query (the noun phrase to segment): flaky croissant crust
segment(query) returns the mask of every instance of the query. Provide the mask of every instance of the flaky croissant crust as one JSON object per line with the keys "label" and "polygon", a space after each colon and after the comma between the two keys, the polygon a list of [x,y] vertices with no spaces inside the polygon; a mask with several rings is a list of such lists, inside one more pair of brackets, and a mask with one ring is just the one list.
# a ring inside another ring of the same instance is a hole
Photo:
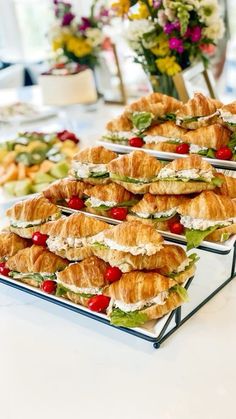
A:
{"label": "flaky croissant crust", "polygon": [[83,163],[103,164],[107,164],[108,163],[117,157],[117,153],[113,152],[114,151],[109,150],[102,146],[97,146],[95,147],[89,147],[84,149],[79,152],[73,157],[73,161],[77,161]]}
{"label": "flaky croissant crust", "polygon": [[80,181],[70,178],[64,178],[66,179],[61,179],[52,183],[43,191],[43,195],[50,201],[54,203],[65,200],[69,199],[73,196],[78,196],[79,198],[83,198],[85,188],[88,189],[89,185],[85,184],[84,182]]}
{"label": "flaky croissant crust", "polygon": [[183,135],[188,131],[178,126],[172,121],[168,121],[161,124],[152,126],[152,127],[145,131],[144,135],[153,136],[158,136],[182,138],[184,136]]}
{"label": "flaky croissant crust", "polygon": [[190,131],[183,136],[183,141],[191,144],[195,144],[204,147],[216,149],[228,144],[231,134],[229,130],[220,124],[216,123],[206,127],[202,127],[195,130]]}
{"label": "flaky croissant crust", "polygon": [[109,172],[123,176],[127,176],[133,178],[148,179],[157,176],[157,175],[162,167],[162,164],[154,157],[150,156],[146,153],[142,151],[135,151],[129,154],[124,155],[110,162],[107,167]]}
{"label": "flaky croissant crust", "polygon": [[25,221],[42,220],[46,220],[51,216],[55,214],[60,212],[57,206],[52,203],[47,199],[43,196],[39,196],[18,202],[6,211],[6,215],[10,218],[17,220]]}
{"label": "flaky croissant crust", "polygon": [[171,209],[178,206],[180,204],[188,201],[188,198],[185,197],[180,195],[176,196],[177,195],[166,195],[158,196],[148,193],[143,196],[143,197],[137,204],[132,207],[132,212],[136,213],[140,212],[146,212],[150,214],[153,214],[159,212],[163,212]]}
{"label": "flaky croissant crust", "polygon": [[132,123],[127,116],[123,114],[108,122],[106,126],[106,129],[109,131],[115,132],[120,131],[126,131],[128,132],[132,130]]}
{"label": "flaky croissant crust", "polygon": [[85,190],[85,193],[87,196],[96,198],[102,201],[113,201],[117,203],[118,203],[130,200],[134,198],[134,195],[126,190],[122,186],[115,183],[111,183],[107,185],[98,185],[91,188]]}
{"label": "flaky croissant crust", "polygon": [[13,233],[7,231],[4,231],[0,232],[0,258],[14,256],[18,251],[27,247],[31,244],[30,243],[29,241]]}
{"label": "flaky croissant crust", "polygon": [[199,117],[202,116],[207,116],[212,114],[215,113],[218,108],[222,106],[221,102],[218,101],[205,96],[201,93],[195,93],[193,98],[188,101],[187,103],[183,104],[180,108],[176,113],[176,116],[179,118],[190,117],[195,116]]}

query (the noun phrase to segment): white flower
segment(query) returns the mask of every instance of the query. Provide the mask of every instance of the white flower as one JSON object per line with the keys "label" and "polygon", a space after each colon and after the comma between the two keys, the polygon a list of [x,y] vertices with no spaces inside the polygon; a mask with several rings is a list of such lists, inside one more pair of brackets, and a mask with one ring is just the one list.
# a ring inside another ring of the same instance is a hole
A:
{"label": "white flower", "polygon": [[192,7],[196,10],[198,10],[200,6],[201,0],[186,0],[185,3],[189,5],[194,6]]}
{"label": "white flower", "polygon": [[154,24],[150,21],[146,19],[140,19],[138,20],[130,21],[126,36],[129,41],[132,42],[139,42],[141,39],[143,35],[144,34],[153,31],[155,28]]}
{"label": "white flower", "polygon": [[204,36],[213,40],[213,41],[217,41],[217,40],[222,38],[225,30],[225,26],[222,19],[220,18],[219,18],[214,22],[212,22],[212,24],[204,29],[203,32]]}
{"label": "white flower", "polygon": [[158,11],[157,20],[158,24],[162,27],[166,26],[165,25],[168,21],[167,15],[166,15],[164,10],[160,10]]}
{"label": "white flower", "polygon": [[97,47],[98,46],[102,43],[103,39],[104,39],[103,34],[101,30],[97,28],[88,28],[85,32],[85,34],[87,38],[88,43],[93,47]]}
{"label": "white flower", "polygon": [[213,21],[214,23],[219,17],[219,6],[217,0],[201,0],[200,3],[200,7],[198,11],[199,16],[202,22],[203,22],[208,25],[211,25]]}

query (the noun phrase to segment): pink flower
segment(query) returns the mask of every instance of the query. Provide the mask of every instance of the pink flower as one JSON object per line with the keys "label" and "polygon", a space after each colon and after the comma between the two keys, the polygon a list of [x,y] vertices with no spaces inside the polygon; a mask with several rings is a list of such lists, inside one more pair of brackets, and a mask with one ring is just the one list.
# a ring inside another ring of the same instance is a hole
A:
{"label": "pink flower", "polygon": [[192,32],[190,27],[188,27],[184,35],[184,37],[189,38],[187,37],[191,37],[191,34]]}
{"label": "pink flower", "polygon": [[82,17],[81,19],[82,23],[83,24],[79,25],[79,29],[80,31],[84,31],[92,26],[91,25],[91,24],[89,19],[85,17]]}
{"label": "pink flower", "polygon": [[164,31],[166,34],[170,34],[174,29],[174,27],[173,23],[168,23],[170,22],[166,23],[164,27]]}
{"label": "pink flower", "polygon": [[183,41],[181,39],[174,37],[169,39],[169,48],[172,49],[176,50],[181,53],[182,51],[183,53]]}
{"label": "pink flower", "polygon": [[191,41],[194,42],[198,42],[201,38],[201,33],[202,31],[200,26],[196,26],[191,29]]}
{"label": "pink flower", "polygon": [[70,12],[68,13],[67,13],[63,16],[62,21],[62,26],[66,26],[70,25],[70,24],[74,18],[76,16],[72,13]]}

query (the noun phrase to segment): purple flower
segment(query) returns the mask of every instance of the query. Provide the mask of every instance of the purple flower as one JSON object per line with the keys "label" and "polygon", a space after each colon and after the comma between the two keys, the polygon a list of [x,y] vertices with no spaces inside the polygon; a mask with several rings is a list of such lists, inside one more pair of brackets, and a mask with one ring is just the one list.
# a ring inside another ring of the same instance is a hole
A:
{"label": "purple flower", "polygon": [[153,4],[152,5],[154,9],[158,9],[161,5],[162,1],[160,0],[153,0]]}
{"label": "purple flower", "polygon": [[91,25],[91,24],[89,19],[85,17],[82,17],[81,20],[82,22],[80,26],[79,24],[79,29],[80,31],[84,31],[92,26]]}
{"label": "purple flower", "polygon": [[166,34],[170,34],[174,29],[174,27],[173,23],[166,23],[164,27],[164,31]]}
{"label": "purple flower", "polygon": [[184,35],[184,37],[189,38],[187,37],[191,37],[192,32],[190,27],[188,27]]}
{"label": "purple flower", "polygon": [[109,15],[109,9],[104,8],[106,7],[101,7],[99,15],[102,17],[108,17]]}
{"label": "purple flower", "polygon": [[66,13],[62,18],[62,26],[66,26],[70,25],[70,24],[74,18],[76,16],[73,13],[69,12],[70,13]]}
{"label": "purple flower", "polygon": [[182,40],[175,37],[169,39],[169,48],[172,49],[178,50],[182,50],[183,46],[183,42]]}
{"label": "purple flower", "polygon": [[192,28],[191,33],[191,41],[194,42],[198,42],[201,38],[201,28],[200,26],[196,26]]}
{"label": "purple flower", "polygon": [[177,50],[177,52],[181,54],[182,52],[183,54],[184,49],[183,45],[179,45],[176,50]]}
{"label": "purple flower", "polygon": [[180,22],[178,21],[176,21],[172,23],[174,29],[179,30],[180,28]]}

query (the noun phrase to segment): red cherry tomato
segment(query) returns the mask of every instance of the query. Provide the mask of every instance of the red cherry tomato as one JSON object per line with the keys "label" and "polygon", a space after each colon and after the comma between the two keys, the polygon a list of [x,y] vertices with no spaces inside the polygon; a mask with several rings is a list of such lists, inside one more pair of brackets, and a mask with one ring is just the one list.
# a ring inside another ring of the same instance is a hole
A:
{"label": "red cherry tomato", "polygon": [[0,262],[0,268],[3,267],[5,267],[6,263],[7,262]]}
{"label": "red cherry tomato", "polygon": [[47,246],[46,241],[48,239],[48,235],[47,234],[43,234],[38,231],[34,233],[33,232],[32,238],[33,244],[46,247]]}
{"label": "red cherry tomato", "polygon": [[106,296],[102,295],[95,295],[89,299],[88,304],[89,309],[96,312],[101,312],[105,311],[109,304],[110,300],[110,298]]}
{"label": "red cherry tomato", "polygon": [[84,202],[84,201],[78,197],[76,196],[72,196],[68,202],[68,207],[72,209],[80,210],[85,207]]}
{"label": "red cherry tomato", "polygon": [[190,147],[189,144],[185,143],[181,143],[183,144],[179,144],[176,148],[176,153],[181,154],[188,154],[189,152]]}
{"label": "red cherry tomato", "polygon": [[55,281],[49,280],[44,280],[42,284],[41,285],[41,289],[45,292],[49,294],[54,294],[56,290],[57,285]]}
{"label": "red cherry tomato", "polygon": [[70,140],[76,143],[80,142],[79,141],[79,140],[74,133],[66,130],[62,131],[57,133],[57,138],[58,136],[59,140],[63,142],[63,141]]}
{"label": "red cherry tomato", "polygon": [[108,267],[106,270],[105,275],[105,279],[110,283],[112,283],[119,280],[121,278],[122,274],[121,270],[117,267]]}
{"label": "red cherry tomato", "polygon": [[127,208],[119,207],[117,208],[113,208],[108,212],[109,216],[115,219],[122,221],[126,219],[128,212]]}
{"label": "red cherry tomato", "polygon": [[232,151],[229,147],[225,146],[217,150],[216,154],[216,158],[222,160],[229,160],[231,159],[233,155]]}
{"label": "red cherry tomato", "polygon": [[129,140],[129,145],[133,147],[142,147],[144,144],[144,142],[142,138],[140,137],[134,137]]}
{"label": "red cherry tomato", "polygon": [[179,222],[172,222],[174,223],[170,223],[169,228],[171,232],[171,233],[178,234],[182,234],[184,230],[184,226]]}
{"label": "red cherry tomato", "polygon": [[8,276],[7,277],[9,276],[10,269],[9,269],[5,266],[0,266],[0,274],[4,276]]}

